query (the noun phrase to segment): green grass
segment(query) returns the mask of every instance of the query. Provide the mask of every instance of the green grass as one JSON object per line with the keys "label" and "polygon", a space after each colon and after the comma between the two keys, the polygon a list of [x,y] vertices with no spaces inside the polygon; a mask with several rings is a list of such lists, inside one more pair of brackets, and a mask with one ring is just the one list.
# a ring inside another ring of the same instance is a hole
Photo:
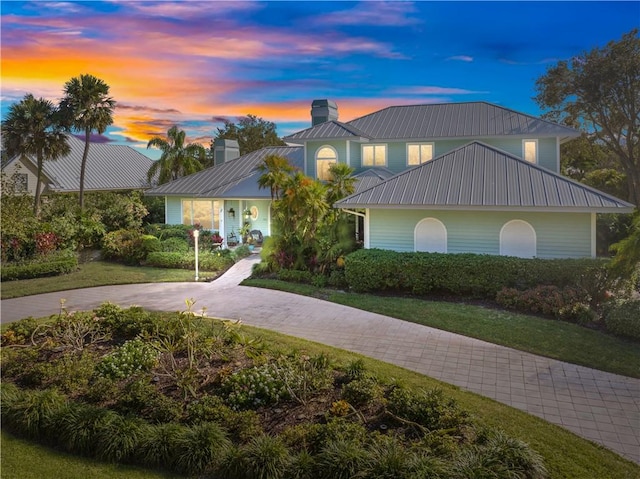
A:
{"label": "green grass", "polygon": [[103,463],[89,459],[71,455],[18,438],[2,430],[1,437],[0,460],[1,461],[2,479],[37,479],[50,478],[73,479],[164,479],[181,477],[175,475],[147,470],[140,468]]}
{"label": "green grass", "polygon": [[419,299],[368,295],[322,290],[309,285],[303,285],[274,280],[251,279],[243,282],[244,285],[277,289],[304,295],[319,297],[329,301],[468,336],[554,359],[640,379],[640,344],[570,323],[472,305]]}
{"label": "green grass", "polygon": [[[120,264],[102,261],[94,261],[80,264],[79,269],[72,273],[64,275],[23,280],[2,282],[0,298],[5,299],[44,293],[89,287],[122,284],[165,282],[185,282],[194,281],[195,272],[191,270],[128,266]],[[213,279],[220,273],[206,272],[198,272],[201,280]]]}

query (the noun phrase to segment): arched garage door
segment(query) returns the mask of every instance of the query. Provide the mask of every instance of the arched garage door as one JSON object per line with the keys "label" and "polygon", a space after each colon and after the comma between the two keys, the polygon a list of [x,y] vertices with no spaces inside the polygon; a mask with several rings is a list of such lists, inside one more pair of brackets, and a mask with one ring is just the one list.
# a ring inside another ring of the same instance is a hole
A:
{"label": "arched garage door", "polygon": [[447,253],[447,231],[445,226],[440,220],[433,218],[425,218],[416,225],[414,232],[414,240],[415,250],[419,252],[428,252]]}
{"label": "arched garage door", "polygon": [[536,256],[536,234],[534,229],[528,222],[521,220],[513,220],[506,223],[502,228],[500,232],[500,255],[513,256],[525,258],[531,258]]}

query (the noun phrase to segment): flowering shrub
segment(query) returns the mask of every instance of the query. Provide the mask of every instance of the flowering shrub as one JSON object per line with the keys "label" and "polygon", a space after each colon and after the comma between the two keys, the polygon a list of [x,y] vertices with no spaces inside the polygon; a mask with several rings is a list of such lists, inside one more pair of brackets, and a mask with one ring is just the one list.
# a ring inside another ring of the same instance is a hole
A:
{"label": "flowering shrub", "polygon": [[107,356],[104,357],[97,367],[98,374],[104,377],[115,379],[121,379],[136,373],[141,372],[149,371],[156,365],[158,358],[158,352],[150,345],[139,339],[135,339],[126,342],[119,348]]}
{"label": "flowering shrub", "polygon": [[585,322],[594,318],[589,306],[589,296],[585,291],[575,288],[566,287],[561,289],[555,286],[539,286],[532,289],[521,291],[514,288],[504,288],[495,296],[498,304],[510,309],[541,314],[559,319],[575,322]]}
{"label": "flowering shrub", "polygon": [[235,410],[247,408],[256,408],[263,405],[274,404],[283,399],[289,398],[285,382],[282,368],[273,363],[268,363],[263,365],[241,370],[225,379],[223,386],[228,393],[227,402],[229,406]]}

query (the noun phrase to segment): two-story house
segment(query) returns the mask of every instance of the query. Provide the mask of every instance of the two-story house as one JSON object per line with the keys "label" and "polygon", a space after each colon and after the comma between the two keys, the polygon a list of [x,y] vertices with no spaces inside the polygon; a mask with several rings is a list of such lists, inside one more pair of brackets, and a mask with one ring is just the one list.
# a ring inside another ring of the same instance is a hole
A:
{"label": "two-story house", "polygon": [[266,148],[237,158],[237,145],[227,140],[216,145],[216,166],[156,188],[147,193],[166,197],[166,222],[192,224],[196,222],[227,235],[239,229],[246,220],[266,235],[270,234],[270,192],[257,187],[257,167],[268,154],[283,155],[308,175],[322,180],[327,178],[331,163],[345,163],[353,168],[358,179],[355,193],[333,205],[359,217],[359,232],[366,248],[381,248],[399,251],[468,252],[546,258],[595,256],[596,247],[595,218],[598,213],[627,213],[633,211],[633,205],[560,175],[560,144],[580,135],[576,130],[484,102],[393,106],[344,123],[339,121],[337,105],[329,100],[315,100],[311,106],[312,126],[285,138],[288,144],[297,146]]}

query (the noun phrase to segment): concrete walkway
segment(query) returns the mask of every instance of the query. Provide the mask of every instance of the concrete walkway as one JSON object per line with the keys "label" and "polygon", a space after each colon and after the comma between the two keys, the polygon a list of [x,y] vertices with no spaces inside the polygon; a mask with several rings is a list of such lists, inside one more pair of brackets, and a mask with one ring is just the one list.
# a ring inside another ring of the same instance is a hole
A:
{"label": "concrete walkway", "polygon": [[315,299],[277,291],[238,286],[239,282],[250,274],[251,267],[259,259],[251,258],[242,261],[213,283],[169,283],[98,287],[25,297],[1,301],[1,319],[4,324],[27,316],[42,317],[58,312],[61,298],[65,298],[67,310],[90,309],[107,300],[124,306],[137,305],[156,310],[181,311],[185,309],[185,300],[191,298],[196,301],[195,310],[207,307],[207,315],[241,320],[245,323],[349,350],[404,367],[485,396],[540,417],[604,446],[633,461],[640,464],[640,380],[603,372],[541,357],[435,329]]}

